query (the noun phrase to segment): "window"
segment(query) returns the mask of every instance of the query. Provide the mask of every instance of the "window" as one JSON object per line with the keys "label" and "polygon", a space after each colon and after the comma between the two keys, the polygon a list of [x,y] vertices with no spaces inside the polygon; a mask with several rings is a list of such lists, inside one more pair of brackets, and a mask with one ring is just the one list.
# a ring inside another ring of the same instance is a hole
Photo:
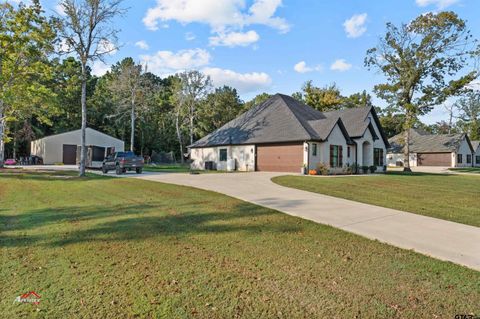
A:
{"label": "window", "polygon": [[468,154],[467,153],[466,160],[468,164],[471,164],[472,160],[472,155]]}
{"label": "window", "polygon": [[350,146],[347,146],[347,157],[350,158],[351,154]]}
{"label": "window", "polygon": [[457,163],[461,164],[463,161],[462,154],[457,154]]}
{"label": "window", "polygon": [[227,150],[225,147],[224,149],[220,149],[219,153],[219,157],[221,162],[226,162],[227,160]]}
{"label": "window", "polygon": [[343,155],[342,146],[334,145],[330,145],[330,166],[333,167],[342,167],[343,165]]}
{"label": "window", "polygon": [[317,156],[317,144],[315,143],[313,144],[312,145],[312,156]]}
{"label": "window", "polygon": [[480,164],[480,156],[476,156],[476,164]]}
{"label": "window", "polygon": [[383,166],[384,164],[384,150],[381,148],[374,148],[374,166]]}
{"label": "window", "polygon": [[93,146],[93,150],[92,161],[103,161],[105,157],[105,148],[103,147]]}

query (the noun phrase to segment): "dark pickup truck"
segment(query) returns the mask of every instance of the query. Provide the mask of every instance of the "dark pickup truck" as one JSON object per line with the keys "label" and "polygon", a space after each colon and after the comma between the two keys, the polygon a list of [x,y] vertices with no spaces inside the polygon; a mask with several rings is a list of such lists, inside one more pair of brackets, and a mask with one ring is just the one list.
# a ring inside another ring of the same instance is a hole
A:
{"label": "dark pickup truck", "polygon": [[102,167],[102,171],[105,175],[111,170],[115,170],[116,174],[119,175],[125,173],[126,171],[130,171],[135,170],[137,174],[141,174],[144,166],[144,161],[143,157],[136,156],[133,152],[117,152],[110,155],[103,161]]}

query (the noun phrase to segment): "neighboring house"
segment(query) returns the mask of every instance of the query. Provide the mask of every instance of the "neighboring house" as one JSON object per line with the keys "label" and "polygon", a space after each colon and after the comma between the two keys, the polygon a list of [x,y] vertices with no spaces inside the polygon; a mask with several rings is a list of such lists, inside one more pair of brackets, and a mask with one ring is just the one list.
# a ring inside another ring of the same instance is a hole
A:
{"label": "neighboring house", "polygon": [[[39,156],[43,159],[43,163],[47,165],[58,164],[74,165],[79,162],[81,141],[81,129],[60,134],[50,136],[37,140],[31,142],[31,155]],[[86,132],[87,158],[87,167],[101,167],[101,163],[105,157],[107,155],[117,151],[124,151],[124,142],[118,139],[90,128],[86,128]]]}
{"label": "neighboring house", "polygon": [[386,150],[389,146],[388,141],[381,127],[374,108],[367,107],[322,113],[286,95],[276,94],[263,103],[254,107],[215,131],[189,146],[193,169],[203,169],[210,167],[221,170],[258,171],[301,172],[302,168],[315,169],[318,163],[322,163],[329,167],[332,172],[339,172],[355,163],[361,166],[376,166],[382,171],[385,164]]}
{"label": "neighboring house", "polygon": [[[466,134],[448,134],[434,135],[418,129],[411,129],[410,134],[410,166],[434,166],[457,167],[471,167],[473,164],[473,148],[471,142]],[[389,166],[404,166],[404,134],[402,133],[392,137],[389,141],[391,146],[387,156],[387,161]]]}
{"label": "neighboring house", "polygon": [[472,146],[474,151],[473,154],[474,166],[480,167],[480,141],[471,141]]}

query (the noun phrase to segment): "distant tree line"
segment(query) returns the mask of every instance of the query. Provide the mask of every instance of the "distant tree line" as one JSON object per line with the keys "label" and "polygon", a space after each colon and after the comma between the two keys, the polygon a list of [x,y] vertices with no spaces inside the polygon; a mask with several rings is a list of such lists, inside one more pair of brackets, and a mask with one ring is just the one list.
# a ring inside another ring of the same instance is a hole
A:
{"label": "distant tree line", "polygon": [[[45,16],[38,0],[33,0],[30,5],[13,6],[7,3],[0,4],[0,138],[0,167],[5,155],[15,157],[28,155],[31,140],[88,126],[124,140],[127,148],[143,155],[150,155],[155,151],[175,152],[177,159],[182,160],[188,145],[225,124],[250,108],[263,102],[271,96],[265,92],[248,101],[242,101],[236,89],[228,86],[214,87],[210,78],[198,71],[186,71],[162,78],[150,72],[147,65],[143,65],[128,57],[114,64],[106,74],[100,77],[92,75],[89,62],[99,59],[115,48],[116,30],[107,26],[112,18],[123,13],[118,0],[77,1],[62,0],[66,18],[50,18]],[[387,83],[374,86],[376,95],[387,102],[387,108],[376,108],[386,133],[390,137],[414,127],[419,127],[434,133],[466,132],[474,139],[480,139],[480,93],[468,87],[479,76],[477,71],[464,69],[469,58],[478,57],[479,51],[464,22],[453,12],[441,12],[423,15],[406,24],[398,26],[387,24],[387,32],[376,47],[367,52],[365,63],[368,68],[377,70],[385,76]],[[326,111],[365,106],[374,107],[371,96],[365,91],[344,96],[336,83],[321,87],[308,80],[293,97],[321,111]],[[428,126],[420,122],[419,117],[427,113],[435,106],[440,107],[450,97],[456,97],[456,102],[446,108],[451,116],[444,121]]]}

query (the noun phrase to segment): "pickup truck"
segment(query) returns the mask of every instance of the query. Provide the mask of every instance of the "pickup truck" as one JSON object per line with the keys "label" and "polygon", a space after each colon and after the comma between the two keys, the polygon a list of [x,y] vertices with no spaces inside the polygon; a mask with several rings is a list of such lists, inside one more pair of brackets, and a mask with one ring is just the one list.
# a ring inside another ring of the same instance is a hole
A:
{"label": "pickup truck", "polygon": [[111,170],[115,170],[116,174],[120,175],[129,171],[135,170],[137,174],[141,174],[144,166],[144,161],[143,157],[136,156],[133,152],[129,151],[130,152],[117,152],[108,156],[104,160],[102,164],[102,171],[105,175]]}

